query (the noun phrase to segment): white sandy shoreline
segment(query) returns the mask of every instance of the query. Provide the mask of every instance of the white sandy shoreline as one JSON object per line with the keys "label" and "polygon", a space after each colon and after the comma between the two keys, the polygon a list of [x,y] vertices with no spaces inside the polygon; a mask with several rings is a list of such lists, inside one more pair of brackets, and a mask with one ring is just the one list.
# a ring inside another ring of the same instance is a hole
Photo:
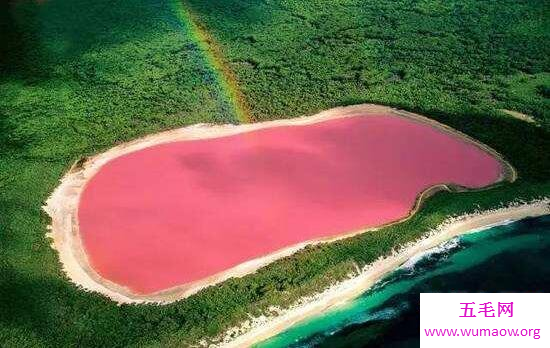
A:
{"label": "white sandy shoreline", "polygon": [[408,260],[459,235],[476,232],[493,226],[508,223],[526,218],[550,214],[550,197],[526,203],[515,203],[507,207],[450,218],[420,239],[405,246],[388,257],[379,259],[363,269],[361,273],[341,282],[314,296],[303,299],[288,309],[279,311],[278,315],[270,317],[263,316],[255,318],[227,331],[220,343],[211,346],[220,347],[248,347],[278,334],[300,321],[323,312],[332,307],[340,305],[360,295],[384,276],[402,265]]}

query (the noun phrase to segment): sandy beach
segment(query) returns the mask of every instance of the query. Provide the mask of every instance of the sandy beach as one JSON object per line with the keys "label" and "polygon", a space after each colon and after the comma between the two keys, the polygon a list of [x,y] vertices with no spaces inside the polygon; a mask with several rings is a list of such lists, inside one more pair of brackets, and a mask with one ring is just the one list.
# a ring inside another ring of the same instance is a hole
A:
{"label": "sandy beach", "polygon": [[216,347],[248,347],[276,335],[297,323],[307,318],[321,313],[331,308],[342,304],[360,295],[384,276],[397,268],[413,257],[457,236],[478,231],[491,226],[532,217],[550,214],[550,199],[547,198],[531,202],[514,204],[507,207],[450,218],[435,229],[427,233],[426,236],[413,243],[408,244],[388,257],[380,259],[364,268],[361,273],[337,284],[314,296],[306,298],[275,316],[254,318],[238,327],[230,329]]}

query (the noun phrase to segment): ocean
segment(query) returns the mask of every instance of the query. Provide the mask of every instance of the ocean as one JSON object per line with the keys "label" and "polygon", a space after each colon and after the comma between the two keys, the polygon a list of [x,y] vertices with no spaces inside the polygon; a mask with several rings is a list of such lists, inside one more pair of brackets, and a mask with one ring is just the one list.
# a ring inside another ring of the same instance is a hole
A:
{"label": "ocean", "polygon": [[550,292],[550,215],[492,226],[479,232],[457,237],[410,260],[352,301],[295,325],[286,331],[256,346],[262,348],[297,347],[388,347],[395,348],[419,346],[419,324],[420,293],[439,292]]}

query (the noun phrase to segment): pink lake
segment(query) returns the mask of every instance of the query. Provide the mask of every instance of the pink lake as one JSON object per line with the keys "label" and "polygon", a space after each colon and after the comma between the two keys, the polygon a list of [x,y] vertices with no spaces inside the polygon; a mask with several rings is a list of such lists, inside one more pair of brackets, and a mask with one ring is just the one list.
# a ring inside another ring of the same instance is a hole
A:
{"label": "pink lake", "polygon": [[91,266],[104,278],[126,287],[137,294],[149,294],[203,279],[242,263],[302,242],[320,238],[342,235],[361,228],[378,226],[407,216],[419,194],[430,186],[441,183],[452,183],[471,188],[483,187],[499,180],[503,168],[498,160],[475,145],[424,123],[391,114],[377,114],[342,118],[308,125],[274,127],[220,138],[175,142],[151,147],[119,157],[107,163],[88,183],[81,197],[78,213],[80,235]]}

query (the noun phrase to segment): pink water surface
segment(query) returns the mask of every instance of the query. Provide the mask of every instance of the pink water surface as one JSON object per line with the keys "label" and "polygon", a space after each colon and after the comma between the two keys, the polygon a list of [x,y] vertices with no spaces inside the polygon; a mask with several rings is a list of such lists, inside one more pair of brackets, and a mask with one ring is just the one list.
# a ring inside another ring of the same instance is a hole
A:
{"label": "pink water surface", "polygon": [[155,146],[114,159],[105,165],[86,186],[79,205],[79,224],[84,246],[92,266],[103,277],[141,294],[147,294],[202,279],[241,263],[298,243],[321,237],[334,236],[368,226],[377,226],[406,216],[420,193],[430,186],[440,183],[454,183],[472,188],[485,186],[498,180],[502,168],[497,160],[475,146],[427,125],[389,114],[339,119],[305,126],[271,128],[222,138],[179,142]]}

